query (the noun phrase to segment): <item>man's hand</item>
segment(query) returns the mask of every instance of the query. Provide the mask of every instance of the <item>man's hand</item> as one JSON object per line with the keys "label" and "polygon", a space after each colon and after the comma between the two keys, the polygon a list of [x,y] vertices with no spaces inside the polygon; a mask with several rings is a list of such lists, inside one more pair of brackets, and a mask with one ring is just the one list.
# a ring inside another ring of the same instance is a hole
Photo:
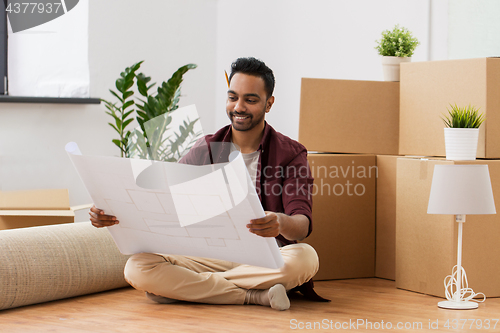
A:
{"label": "man's hand", "polygon": [[111,215],[106,215],[103,210],[96,208],[94,204],[90,209],[89,213],[90,217],[90,220],[93,226],[99,228],[104,227],[108,227],[116,224],[119,223],[115,216]]}
{"label": "man's hand", "polygon": [[247,224],[247,228],[249,228],[249,231],[257,235],[264,237],[277,237],[280,233],[280,219],[278,214],[271,212],[266,211],[266,216],[262,218],[251,220],[249,224]]}
{"label": "man's hand", "polygon": [[309,220],[305,215],[299,214],[291,216],[281,213],[266,211],[266,216],[262,218],[251,220],[247,227],[251,233],[264,237],[276,237],[281,234],[285,238],[289,240],[302,240],[307,236],[309,228]]}

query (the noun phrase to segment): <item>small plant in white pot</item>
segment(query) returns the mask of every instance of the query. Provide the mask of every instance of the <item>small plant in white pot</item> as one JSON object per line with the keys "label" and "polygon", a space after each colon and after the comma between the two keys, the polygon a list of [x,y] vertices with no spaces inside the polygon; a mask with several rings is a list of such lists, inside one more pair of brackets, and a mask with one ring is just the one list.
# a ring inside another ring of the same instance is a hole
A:
{"label": "small plant in white pot", "polygon": [[448,115],[443,118],[442,119],[446,127],[444,130],[445,134],[446,159],[451,160],[475,160],[476,158],[479,130],[480,125],[485,121],[484,117],[474,106],[460,107],[450,104],[450,109],[448,109]]}
{"label": "small plant in white pot", "polygon": [[375,48],[382,57],[383,72],[385,81],[400,81],[400,62],[410,62],[415,49],[419,42],[417,38],[413,37],[412,33],[407,29],[398,25],[397,25],[391,30],[386,30],[382,32],[382,39],[375,41],[379,44]]}

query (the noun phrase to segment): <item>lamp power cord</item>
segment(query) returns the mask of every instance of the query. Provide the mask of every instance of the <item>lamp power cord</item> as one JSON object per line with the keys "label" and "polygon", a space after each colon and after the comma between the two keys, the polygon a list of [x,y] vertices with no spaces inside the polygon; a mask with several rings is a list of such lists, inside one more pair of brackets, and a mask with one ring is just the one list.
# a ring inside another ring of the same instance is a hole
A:
{"label": "lamp power cord", "polygon": [[[466,273],[464,268],[461,266],[461,289],[457,291],[458,274],[457,265],[455,265],[452,270],[452,274],[445,277],[444,281],[445,291],[446,298],[450,301],[458,301],[453,297],[458,291],[459,295],[459,301],[473,301],[479,303],[483,303],[486,299],[485,293],[475,293],[472,288],[468,288],[468,282]],[[473,299],[478,296],[482,296],[482,300]]]}

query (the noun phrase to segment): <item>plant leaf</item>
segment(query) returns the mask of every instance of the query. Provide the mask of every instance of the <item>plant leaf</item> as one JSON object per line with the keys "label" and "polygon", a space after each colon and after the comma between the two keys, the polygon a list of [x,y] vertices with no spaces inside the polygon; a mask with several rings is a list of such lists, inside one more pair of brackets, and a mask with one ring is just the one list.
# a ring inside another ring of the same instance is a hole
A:
{"label": "plant leaf", "polygon": [[125,128],[126,128],[126,126],[130,124],[134,119],[129,119],[124,122],[122,127]]}
{"label": "plant leaf", "polygon": [[123,104],[122,110],[124,110],[129,107],[133,105],[134,105],[134,101],[132,100],[130,100]]}

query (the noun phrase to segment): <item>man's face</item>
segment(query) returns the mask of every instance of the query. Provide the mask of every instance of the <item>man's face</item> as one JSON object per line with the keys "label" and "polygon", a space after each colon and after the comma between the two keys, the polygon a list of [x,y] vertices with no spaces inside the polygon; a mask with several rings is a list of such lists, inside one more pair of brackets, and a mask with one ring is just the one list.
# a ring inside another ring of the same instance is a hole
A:
{"label": "man's face", "polygon": [[259,126],[263,126],[265,118],[265,113],[268,113],[274,101],[274,97],[266,98],[265,86],[263,78],[258,77],[241,73],[237,73],[231,79],[226,106],[226,112],[232,124],[233,129],[239,131],[248,131]]}

